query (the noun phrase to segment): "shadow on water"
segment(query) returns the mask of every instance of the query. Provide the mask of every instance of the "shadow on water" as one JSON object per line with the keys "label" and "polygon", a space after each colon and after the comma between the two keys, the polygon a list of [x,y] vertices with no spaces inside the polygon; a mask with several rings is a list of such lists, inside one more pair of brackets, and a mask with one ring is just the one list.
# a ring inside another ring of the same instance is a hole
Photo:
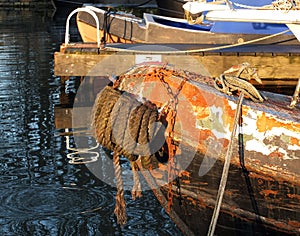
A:
{"label": "shadow on water", "polygon": [[[145,192],[141,200],[132,201],[129,191],[125,196],[127,204],[128,224],[121,229],[117,224],[113,213],[115,189],[99,180],[89,171],[85,165],[73,165],[68,163],[65,136],[60,134],[54,124],[54,107],[60,103],[60,79],[53,75],[53,53],[57,51],[64,38],[66,12],[51,19],[43,12],[19,11],[0,11],[0,155],[0,235],[180,235],[180,233],[162,209],[150,191]],[[72,29],[71,33],[76,35],[76,29]],[[69,88],[72,92],[72,83]]]}

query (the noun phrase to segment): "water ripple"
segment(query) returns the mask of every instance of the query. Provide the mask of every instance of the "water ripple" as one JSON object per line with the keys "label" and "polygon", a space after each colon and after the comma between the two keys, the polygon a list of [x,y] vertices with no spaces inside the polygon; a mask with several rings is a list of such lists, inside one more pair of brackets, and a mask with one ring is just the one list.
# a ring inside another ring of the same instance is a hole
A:
{"label": "water ripple", "polygon": [[[54,68],[53,53],[59,49],[60,44],[59,39],[64,39],[66,13],[61,16],[60,22],[49,21],[38,13],[27,11],[0,11],[0,17],[0,152],[0,236],[74,235],[179,235],[169,218],[163,217],[160,211],[161,207],[157,202],[153,194],[144,194],[143,200],[132,202],[130,192],[126,192],[127,212],[130,224],[121,228],[117,223],[113,212],[114,208],[116,191],[100,181],[83,165],[69,165],[66,156],[65,137],[55,135],[55,126],[54,105],[60,104],[61,83],[59,77],[54,76]],[[65,87],[65,92],[72,94],[76,92],[77,81],[70,79]],[[76,28],[75,17],[72,25]]]}
{"label": "water ripple", "polygon": [[23,187],[21,186],[9,188],[5,187],[1,189],[2,194],[0,198],[0,218],[27,219],[32,217],[35,218],[54,216],[60,216],[73,214],[86,213],[96,211],[106,206],[108,200],[107,195],[97,193],[90,189],[86,189],[65,187],[60,187],[56,188],[52,186],[27,186]]}

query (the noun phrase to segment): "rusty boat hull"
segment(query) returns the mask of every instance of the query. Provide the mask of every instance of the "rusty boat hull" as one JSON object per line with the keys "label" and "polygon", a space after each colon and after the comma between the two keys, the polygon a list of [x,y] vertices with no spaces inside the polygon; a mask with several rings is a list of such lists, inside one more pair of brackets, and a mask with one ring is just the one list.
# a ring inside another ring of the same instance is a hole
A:
{"label": "rusty boat hull", "polygon": [[[238,99],[237,95],[227,95],[217,90],[213,85],[213,78],[233,64],[245,62],[242,52],[237,58],[222,54],[212,57],[202,69],[200,60],[210,55],[205,55],[198,60],[189,60],[182,54],[174,58],[161,55],[161,62],[136,65],[124,73],[129,67],[141,61],[141,57],[158,59],[147,51],[142,54],[139,50],[135,55],[132,51],[115,54],[106,48],[100,50],[94,43],[91,49],[85,48],[78,50],[78,45],[64,46],[61,53],[56,53],[56,74],[62,76],[86,76],[88,87],[103,83],[103,77],[107,78],[108,74],[121,75],[123,78],[117,86],[119,90],[142,97],[156,104],[159,109],[170,100],[170,90],[173,94],[179,92],[178,113],[172,140],[177,144],[176,161],[178,178],[169,181],[168,163],[159,163],[159,168],[144,173],[148,184],[179,228],[187,235],[206,234],[216,200],[221,174],[229,144],[234,142],[228,179],[220,215],[216,230],[217,234],[249,232],[249,226],[255,233],[258,229],[261,235],[299,235],[300,221],[299,215],[300,199],[299,189],[300,185],[300,105],[290,108],[292,96],[259,91],[266,99],[260,104],[245,98],[242,105],[242,120],[238,135],[231,139]],[[299,78],[298,72],[299,54],[282,58],[280,52],[266,59],[256,61],[260,54],[253,55],[245,60],[256,66],[263,79],[273,75],[272,80],[278,78]],[[75,120],[80,123],[77,127],[87,127],[90,107],[83,112],[79,109],[80,116]],[[214,73],[211,77],[204,73],[208,64]],[[92,88],[87,91],[93,93],[92,104],[99,89]],[[179,68],[196,72],[197,74],[191,72],[182,76]],[[165,75],[163,84],[159,76],[155,76],[155,72]],[[122,50],[133,45],[117,44]],[[175,77],[171,72],[175,68],[179,71]],[[87,94],[85,92],[82,99],[85,103]],[[166,89],[166,83],[170,88]],[[176,65],[172,67],[169,63]],[[100,69],[95,65],[100,65]]]}
{"label": "rusty boat hull", "polygon": [[[254,171],[244,171],[237,166],[231,165],[224,195],[215,231],[216,235],[237,235],[245,233],[255,233],[257,235],[299,235],[299,184],[290,183],[277,180],[276,177],[263,174],[258,174]],[[224,162],[216,162],[213,168],[204,176],[199,176],[199,170],[203,164],[204,159],[203,154],[197,154],[189,166],[184,173],[186,175],[177,179],[172,185],[172,207],[169,209],[170,195],[170,188],[167,182],[161,181],[154,175],[153,179],[149,181],[149,176],[146,177],[151,185],[154,178],[156,183],[159,187],[159,192],[154,187],[153,191],[158,200],[184,235],[207,235],[216,203],[217,195]]]}
{"label": "rusty boat hull", "polygon": [[[294,109],[289,108],[291,96],[277,94],[266,92],[261,92],[266,99],[263,103],[256,103],[246,99],[242,106],[242,121],[239,134],[230,139],[234,123],[234,116],[237,106],[238,97],[227,95],[216,90],[212,85],[211,78],[201,77],[187,80],[182,86],[183,77],[164,78],[174,92],[181,87],[173,139],[177,146],[177,153],[175,159],[177,177],[169,183],[170,169],[164,163],[158,168],[150,171],[145,177],[158,199],[184,234],[189,235],[206,234],[216,201],[216,197],[226,154],[230,142],[234,142],[230,166],[230,171],[216,233],[242,233],[251,230],[262,235],[269,234],[281,235],[288,234],[300,234],[300,220],[299,216],[300,208],[300,120],[299,116],[300,110],[299,103]],[[169,95],[157,76],[149,76],[153,70],[147,66],[138,66],[128,72],[136,76],[125,76],[118,88],[123,91],[141,96],[161,107],[164,102],[169,99]],[[162,69],[162,64],[155,67]]]}

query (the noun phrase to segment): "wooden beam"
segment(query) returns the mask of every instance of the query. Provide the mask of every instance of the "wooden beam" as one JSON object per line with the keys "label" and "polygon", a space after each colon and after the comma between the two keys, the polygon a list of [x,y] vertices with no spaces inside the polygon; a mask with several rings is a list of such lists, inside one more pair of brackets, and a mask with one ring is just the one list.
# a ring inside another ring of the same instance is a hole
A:
{"label": "wooden beam", "polygon": [[99,54],[83,53],[69,53],[55,52],[55,60],[54,73],[58,76],[94,76],[109,75],[113,74],[117,75],[123,73],[132,66],[142,61],[138,58],[144,57],[145,61],[159,60],[165,63],[172,64],[177,68],[184,69],[198,73],[215,77],[219,75],[232,66],[245,62],[249,63],[256,68],[259,74],[262,79],[281,80],[291,80],[293,85],[296,84],[300,74],[300,58],[298,54],[292,55],[287,54],[283,55],[275,55],[264,53],[260,54],[214,53],[203,53],[179,55],[169,54],[161,54],[163,55],[150,54],[116,53],[108,52],[103,51]]}
{"label": "wooden beam", "polygon": [[231,66],[246,62],[250,63],[250,65],[256,68],[260,77],[262,78],[278,80],[279,79],[295,79],[299,78],[300,74],[300,56],[272,56],[266,55],[250,56],[244,55],[238,56],[230,55],[226,56],[222,56],[208,56],[196,57],[198,61],[199,65],[203,65],[211,74],[213,76],[217,76],[221,74],[225,70],[231,67]]}

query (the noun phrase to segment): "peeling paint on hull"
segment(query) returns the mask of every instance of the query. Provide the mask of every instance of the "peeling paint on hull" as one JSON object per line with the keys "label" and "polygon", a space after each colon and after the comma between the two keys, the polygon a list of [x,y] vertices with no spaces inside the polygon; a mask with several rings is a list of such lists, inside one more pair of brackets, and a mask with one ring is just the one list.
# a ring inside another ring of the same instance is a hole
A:
{"label": "peeling paint on hull", "polygon": [[[259,227],[260,232],[283,234],[300,234],[299,228],[300,224],[299,214],[300,198],[300,158],[300,109],[299,105],[293,110],[288,107],[291,97],[266,92],[262,94],[268,99],[263,103],[255,103],[249,100],[244,101],[242,111],[243,120],[240,130],[244,143],[243,160],[247,171],[242,171],[238,148],[238,136],[233,140],[235,144],[231,161],[231,168],[221,210],[221,220],[218,224],[220,234],[224,233],[221,228],[243,227],[243,222],[249,222],[256,231]],[[237,97],[223,94],[214,89],[210,78],[200,76],[187,81],[180,91],[178,107],[178,116],[176,120],[174,140],[183,144],[180,148],[187,147],[198,152],[192,156],[183,156],[190,164],[180,175],[180,187],[178,191],[178,183],[173,182],[173,204],[172,208],[189,228],[197,235],[206,233],[214,206],[226,151],[228,147],[233,126]],[[171,98],[157,77],[143,76],[141,75],[152,71],[143,66],[143,73],[134,77],[129,76],[123,79],[119,88],[149,100],[160,106]],[[161,180],[161,176],[168,174],[153,175],[167,198],[168,194],[168,185]],[[165,79],[174,92],[180,85],[182,81],[177,77],[171,80]],[[181,228],[181,223],[176,221],[176,216],[173,221]],[[181,149],[179,153],[188,153]],[[167,169],[162,169],[161,172],[167,172]],[[161,197],[157,197],[160,202]]]}
{"label": "peeling paint on hull", "polygon": [[[243,104],[242,113],[243,118],[242,129],[244,144],[244,155],[246,167],[250,170],[254,170],[259,173],[275,176],[280,179],[295,182],[299,184],[300,176],[299,170],[300,168],[300,110],[299,105],[294,109],[288,108],[290,97],[282,95],[264,92],[263,94],[268,99],[263,103],[255,103],[247,99]],[[223,160],[226,152],[233,126],[237,97],[223,94],[210,86],[212,82],[204,83],[200,77],[199,81],[187,81],[184,85],[179,95],[178,114],[175,127],[175,139],[195,148],[198,151],[205,155],[212,156],[217,159]],[[121,89],[141,96],[155,103],[160,107],[164,101],[168,101],[170,97],[161,83],[158,78],[146,77],[142,77],[128,78],[124,79],[120,87]],[[175,92],[181,82],[179,78],[173,78],[167,82]],[[239,165],[238,147],[235,145],[233,155],[232,164]],[[214,144],[223,148],[219,150],[217,157],[215,151],[209,146]],[[238,143],[237,136],[235,142]]]}

